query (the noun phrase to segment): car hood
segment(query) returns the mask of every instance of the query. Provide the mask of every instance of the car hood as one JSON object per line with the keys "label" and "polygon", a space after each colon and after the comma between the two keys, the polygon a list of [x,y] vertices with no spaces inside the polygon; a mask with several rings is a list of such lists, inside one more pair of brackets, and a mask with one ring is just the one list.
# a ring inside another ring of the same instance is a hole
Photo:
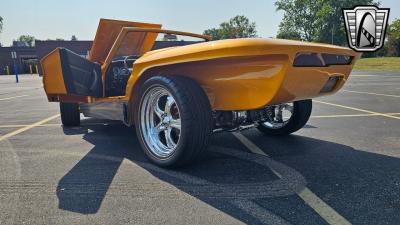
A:
{"label": "car hood", "polygon": [[[161,24],[155,24],[134,22],[118,20],[100,19],[98,27],[95,38],[92,45],[89,55],[89,60],[96,62],[102,63],[104,62],[112,47],[123,27],[151,28],[161,28]],[[145,35],[141,32],[137,32],[129,35],[125,38],[128,38],[127,43],[131,40],[135,42],[145,43],[151,47],[156,38],[149,35]],[[154,40],[146,40],[152,37]],[[142,48],[142,46],[138,46],[138,47]],[[137,50],[139,53],[139,49]]]}

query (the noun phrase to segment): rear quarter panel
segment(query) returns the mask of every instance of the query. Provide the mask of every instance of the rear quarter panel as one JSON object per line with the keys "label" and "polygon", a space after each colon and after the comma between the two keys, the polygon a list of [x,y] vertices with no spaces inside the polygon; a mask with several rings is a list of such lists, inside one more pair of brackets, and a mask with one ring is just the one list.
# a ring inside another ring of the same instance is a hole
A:
{"label": "rear quarter panel", "polygon": [[[135,65],[127,86],[126,99],[136,95],[139,89],[134,87],[141,84],[140,78],[157,75],[180,75],[190,77],[200,84],[208,96],[213,110],[240,110],[261,108],[266,105],[322,96],[319,92],[330,76],[342,76],[342,85],[350,73],[353,65],[306,68],[296,68],[292,66],[296,52],[319,52],[348,55],[358,57],[357,53],[349,49],[334,46],[282,40],[250,39],[235,39],[197,44],[169,49],[162,51],[149,52],[135,62]],[[341,86],[337,84],[336,91]]]}

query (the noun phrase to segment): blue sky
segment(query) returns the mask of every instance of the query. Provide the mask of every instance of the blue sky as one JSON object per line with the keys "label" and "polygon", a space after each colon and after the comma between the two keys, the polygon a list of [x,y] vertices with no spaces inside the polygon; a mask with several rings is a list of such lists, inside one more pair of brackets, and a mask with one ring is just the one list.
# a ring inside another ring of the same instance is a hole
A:
{"label": "blue sky", "polygon": [[[136,0],[47,0],[39,1],[1,0],[0,7],[0,15],[4,20],[3,31],[0,35],[0,42],[6,46],[11,44],[12,40],[23,34],[34,35],[37,39],[58,38],[70,39],[72,35],[76,35],[79,40],[90,40],[94,38],[99,18],[108,18],[147,22],[162,23],[164,28],[201,33],[206,29],[217,26],[222,22],[238,14],[247,16],[252,21],[256,22],[259,36],[264,37],[272,37],[276,35],[279,23],[282,18],[282,12],[276,12],[273,0],[198,0],[194,1],[184,0],[170,0],[166,1],[158,0],[144,0],[140,1]],[[400,17],[400,0],[381,0],[381,7],[391,7],[390,20]]]}

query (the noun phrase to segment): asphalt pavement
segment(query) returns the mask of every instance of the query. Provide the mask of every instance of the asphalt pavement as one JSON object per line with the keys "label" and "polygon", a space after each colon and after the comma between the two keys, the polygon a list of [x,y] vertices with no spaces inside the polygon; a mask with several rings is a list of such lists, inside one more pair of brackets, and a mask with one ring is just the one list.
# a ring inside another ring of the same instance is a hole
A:
{"label": "asphalt pavement", "polygon": [[221,133],[213,135],[211,146],[195,164],[178,170],[161,169],[151,164],[145,157],[139,145],[133,128],[127,127],[119,122],[82,118],[82,126],[75,128],[62,128],[59,116],[58,103],[48,103],[43,90],[41,80],[37,75],[20,75],[20,83],[16,84],[13,76],[0,76],[0,224],[244,224],[400,224],[400,73],[356,71],[342,90],[335,95],[314,99],[312,118],[302,130],[285,137],[272,137],[263,135],[254,128],[240,133]]}

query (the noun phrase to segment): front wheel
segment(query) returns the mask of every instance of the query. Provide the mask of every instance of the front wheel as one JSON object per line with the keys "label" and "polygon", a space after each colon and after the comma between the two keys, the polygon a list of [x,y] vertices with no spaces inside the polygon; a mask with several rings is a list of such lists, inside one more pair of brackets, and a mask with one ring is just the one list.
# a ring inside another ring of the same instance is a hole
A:
{"label": "front wheel", "polygon": [[287,103],[278,105],[270,106],[267,109],[269,114],[269,118],[266,122],[259,124],[257,128],[262,132],[268,135],[287,135],[297,131],[305,125],[309,119],[312,111],[312,99],[298,101],[291,103]]}
{"label": "front wheel", "polygon": [[210,105],[207,97],[201,87],[191,80],[184,77],[169,77],[157,76],[151,78],[144,83],[140,92],[140,100],[135,117],[135,126],[139,141],[145,153],[152,162],[163,167],[174,167],[186,164],[194,160],[207,146],[212,130],[212,114]]}

